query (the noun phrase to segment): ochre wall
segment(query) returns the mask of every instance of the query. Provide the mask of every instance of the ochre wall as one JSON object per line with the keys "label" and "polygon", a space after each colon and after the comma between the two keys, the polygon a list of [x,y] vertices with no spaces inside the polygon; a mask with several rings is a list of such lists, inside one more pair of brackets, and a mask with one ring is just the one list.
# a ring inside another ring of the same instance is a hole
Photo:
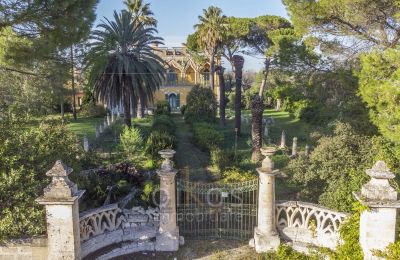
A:
{"label": "ochre wall", "polygon": [[160,90],[156,91],[155,94],[154,99],[154,103],[160,102],[161,101],[165,101],[165,94],[173,93],[178,94],[180,94],[180,106],[185,105],[186,105],[186,99],[188,94],[192,88],[192,86],[177,86],[175,87],[161,87]]}

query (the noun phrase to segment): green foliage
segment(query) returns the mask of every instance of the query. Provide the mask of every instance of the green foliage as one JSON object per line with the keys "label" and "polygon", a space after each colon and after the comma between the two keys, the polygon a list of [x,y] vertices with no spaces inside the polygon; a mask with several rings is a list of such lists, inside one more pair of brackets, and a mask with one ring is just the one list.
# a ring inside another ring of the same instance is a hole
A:
{"label": "green foliage", "polygon": [[170,116],[164,115],[158,115],[160,116],[155,116],[152,124],[151,129],[153,131],[163,131],[168,133],[172,135],[175,133],[176,127]]}
{"label": "green foliage", "polygon": [[201,149],[209,151],[213,148],[216,147],[221,147],[223,144],[224,140],[224,136],[222,132],[218,131],[218,129],[216,125],[204,122],[200,122],[202,123],[197,123],[193,124],[193,139],[196,145]]}
{"label": "green foliage", "polygon": [[277,169],[281,169],[287,166],[290,160],[290,159],[287,155],[283,154],[281,155],[274,155],[272,158],[272,159],[274,163],[274,167]]}
{"label": "green foliage", "polygon": [[159,102],[156,104],[156,108],[154,112],[154,113],[156,116],[161,115],[170,115],[171,113],[171,109],[169,103],[166,101],[162,101],[164,102]]}
{"label": "green foliage", "polygon": [[[390,20],[392,24],[397,24],[399,20],[399,6],[397,0],[379,1],[364,0],[354,1],[332,0],[310,1],[285,0],[282,2],[286,5],[290,17],[298,33],[302,35],[312,34],[316,40],[316,44],[321,44],[320,48],[328,52],[331,51],[343,55],[348,51],[352,56],[355,52],[365,50],[365,45],[379,47],[383,49],[389,47],[396,46],[399,40],[397,26],[390,25],[386,29],[387,21]],[[353,39],[349,41],[345,41],[342,39]],[[349,52],[349,45],[353,47]],[[379,14],[384,13],[384,18]]]}
{"label": "green foliage", "polygon": [[80,210],[86,210],[102,206],[105,203],[114,203],[118,202],[127,195],[129,194],[133,187],[141,188],[145,180],[143,175],[136,167],[129,163],[120,163],[116,164],[90,171],[83,174],[74,174],[74,180],[77,184],[79,188],[86,190],[84,200],[80,202]]}
{"label": "green foliage", "polygon": [[390,260],[395,260],[400,259],[400,241],[398,241],[394,243],[390,243],[384,250],[371,250],[373,251],[373,255],[379,257],[383,259]]}
{"label": "green foliage", "polygon": [[119,103],[121,99],[124,101],[125,123],[127,126],[131,126],[130,107],[130,101],[132,96],[137,99],[142,96],[143,100],[152,100],[154,92],[159,88],[163,81],[165,72],[162,59],[154,53],[151,45],[156,44],[162,44],[162,38],[155,36],[156,30],[153,26],[144,26],[138,22],[139,17],[134,17],[131,12],[122,11],[118,14],[115,10],[113,20],[107,20],[97,26],[102,30],[94,30],[92,37],[92,47],[86,58],[86,70],[90,73],[89,83],[93,84],[96,97],[104,103],[114,105]]}
{"label": "green foliage", "polygon": [[42,1],[19,0],[21,1],[3,2],[0,3],[0,16],[4,18],[0,21],[0,29],[7,27],[17,28],[15,31],[23,37],[27,35],[32,39],[33,46],[17,46],[14,52],[22,57],[26,54],[30,56],[25,56],[25,61],[30,60],[29,57],[41,55],[43,57],[58,50],[65,49],[87,37],[94,21],[96,17],[95,10],[99,0],[93,0],[65,1],[60,2],[56,1],[49,2],[44,5]]}
{"label": "green foliage", "polygon": [[205,88],[198,86],[192,88],[187,97],[187,106],[185,112],[185,122],[192,123],[200,121],[213,122],[215,121],[216,113],[216,106],[217,108],[215,97],[211,89],[209,88]]}
{"label": "green foliage", "polygon": [[223,172],[221,181],[224,183],[235,183],[242,182],[250,180],[257,178],[257,177],[253,172],[249,171],[244,171],[236,167],[232,167],[232,168],[227,169]]}
{"label": "green foliage", "polygon": [[129,128],[125,126],[120,136],[120,144],[122,148],[123,151],[128,158],[132,158],[135,154],[140,153],[143,147],[144,143],[144,141],[143,136],[139,128],[137,128],[133,127]]}
{"label": "green foliage", "polygon": [[158,158],[158,153],[160,150],[167,149],[175,149],[176,145],[176,138],[172,135],[167,132],[159,131],[152,131],[149,136],[146,142],[145,151],[148,154],[154,158]]}
{"label": "green foliage", "polygon": [[365,210],[370,210],[365,206],[358,202],[352,203],[352,215],[346,219],[346,220],[340,227],[339,233],[343,243],[339,243],[335,251],[326,251],[327,255],[330,259],[359,260],[364,259],[362,249],[359,242],[360,214]]}
{"label": "green foliage", "polygon": [[225,170],[225,168],[231,167],[236,165],[240,160],[233,150],[224,150],[220,148],[216,147],[215,147],[211,149],[210,153],[210,157],[211,165],[221,172]]}
{"label": "green foliage", "polygon": [[383,52],[381,51],[375,51],[362,56],[361,61],[361,70],[359,74],[360,82],[360,93],[363,99],[368,105],[372,121],[376,125],[383,136],[394,142],[400,143],[400,61],[400,54],[399,50],[393,49],[388,49]]}
{"label": "green foliage", "polygon": [[74,135],[67,131],[66,127],[54,122],[43,122],[33,128],[26,124],[27,118],[11,116],[1,118],[0,132],[0,240],[25,237],[41,234],[45,231],[45,215],[42,206],[39,206],[34,200],[43,194],[43,188],[48,184],[49,179],[45,174],[59,158],[75,170],[79,172],[84,158],[84,153],[79,142]]}
{"label": "green foliage", "polygon": [[94,103],[90,102],[91,103],[84,104],[81,109],[80,114],[81,116],[86,117],[102,117],[106,116],[107,113],[103,106],[99,105],[95,105]]}
{"label": "green foliage", "polygon": [[143,186],[143,190],[141,196],[141,200],[147,204],[151,204],[152,200],[152,196],[154,191],[159,188],[159,185],[156,185],[153,181],[149,180],[145,182]]}
{"label": "green foliage", "polygon": [[362,184],[368,179],[364,171],[373,165],[375,153],[376,149],[370,137],[359,135],[349,125],[337,122],[333,136],[325,136],[319,139],[316,146],[308,158],[302,155],[293,160],[291,160],[285,170],[291,177],[293,182],[301,187],[301,199],[308,201],[318,202],[328,207],[341,211],[350,211],[352,203],[354,200],[352,192],[360,189]]}
{"label": "green foliage", "polygon": [[308,255],[295,251],[293,248],[288,245],[284,244],[280,244],[276,252],[272,252],[264,253],[261,257],[261,259],[270,260],[315,260],[322,259],[324,258],[319,258],[318,254],[312,253]]}

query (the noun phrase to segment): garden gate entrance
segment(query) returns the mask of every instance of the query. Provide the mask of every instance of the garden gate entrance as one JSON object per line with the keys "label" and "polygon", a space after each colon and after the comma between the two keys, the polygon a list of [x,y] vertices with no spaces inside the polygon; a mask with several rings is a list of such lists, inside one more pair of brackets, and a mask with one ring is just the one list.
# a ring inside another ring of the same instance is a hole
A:
{"label": "garden gate entrance", "polygon": [[177,179],[177,217],[180,234],[186,237],[201,239],[212,238],[241,239],[249,239],[253,237],[254,228],[257,224],[258,177],[256,179],[239,183],[219,184],[191,182],[180,179]]}

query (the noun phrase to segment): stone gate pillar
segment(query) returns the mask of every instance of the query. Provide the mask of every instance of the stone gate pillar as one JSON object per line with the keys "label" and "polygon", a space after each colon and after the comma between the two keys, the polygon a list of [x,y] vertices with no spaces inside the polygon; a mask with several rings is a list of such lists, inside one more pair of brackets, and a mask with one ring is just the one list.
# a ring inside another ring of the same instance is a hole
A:
{"label": "stone gate pillar", "polygon": [[362,212],[360,220],[360,242],[364,255],[364,260],[381,259],[372,255],[371,249],[376,249],[381,250],[387,247],[391,243],[395,242],[396,234],[396,220],[397,208],[400,208],[400,203],[398,200],[398,194],[394,188],[389,183],[389,179],[395,178],[395,176],[383,161],[379,161],[370,169],[366,170],[366,172],[372,179],[366,184],[362,186],[361,192],[355,194],[356,198],[363,204],[371,208]]}
{"label": "stone gate pillar", "polygon": [[173,168],[173,164],[171,160],[175,154],[175,150],[163,150],[159,152],[159,153],[164,160],[159,170],[157,170],[157,173],[160,177],[160,225],[158,234],[156,238],[156,245],[155,247],[156,251],[177,251],[179,248],[179,229],[177,226],[176,203],[175,177],[177,172],[177,170]]}
{"label": "stone gate pillar", "polygon": [[258,206],[258,221],[257,226],[254,231],[254,239],[250,241],[250,245],[254,245],[255,249],[258,253],[277,249],[280,244],[280,239],[276,230],[275,217],[275,176],[279,171],[274,169],[274,163],[270,157],[275,153],[276,149],[272,146],[267,148],[261,148],[261,153],[267,157],[263,160],[261,168],[257,168],[257,172],[259,173],[259,183]]}
{"label": "stone gate pillar", "polygon": [[44,195],[37,199],[38,204],[45,205],[46,213],[48,244],[48,259],[67,259],[69,260],[80,259],[80,241],[79,218],[79,208],[78,199],[83,195],[84,191],[82,190],[78,190],[76,184],[75,184],[69,180],[68,175],[74,170],[66,165],[59,160],[55,164],[52,169],[47,172],[46,175],[52,177],[51,183],[44,189]]}

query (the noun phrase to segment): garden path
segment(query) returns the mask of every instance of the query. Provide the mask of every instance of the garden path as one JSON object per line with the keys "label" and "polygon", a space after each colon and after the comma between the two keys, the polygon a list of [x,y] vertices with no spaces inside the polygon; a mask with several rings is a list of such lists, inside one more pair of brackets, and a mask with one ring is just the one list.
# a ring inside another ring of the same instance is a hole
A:
{"label": "garden path", "polygon": [[185,173],[189,173],[189,180],[191,181],[212,182],[213,180],[212,175],[207,169],[209,162],[209,155],[202,151],[191,142],[192,134],[188,125],[184,121],[181,115],[173,115],[173,119],[176,124],[177,129],[176,136],[178,142],[177,147],[177,152],[175,157],[177,162],[177,167],[182,175],[183,178]]}

